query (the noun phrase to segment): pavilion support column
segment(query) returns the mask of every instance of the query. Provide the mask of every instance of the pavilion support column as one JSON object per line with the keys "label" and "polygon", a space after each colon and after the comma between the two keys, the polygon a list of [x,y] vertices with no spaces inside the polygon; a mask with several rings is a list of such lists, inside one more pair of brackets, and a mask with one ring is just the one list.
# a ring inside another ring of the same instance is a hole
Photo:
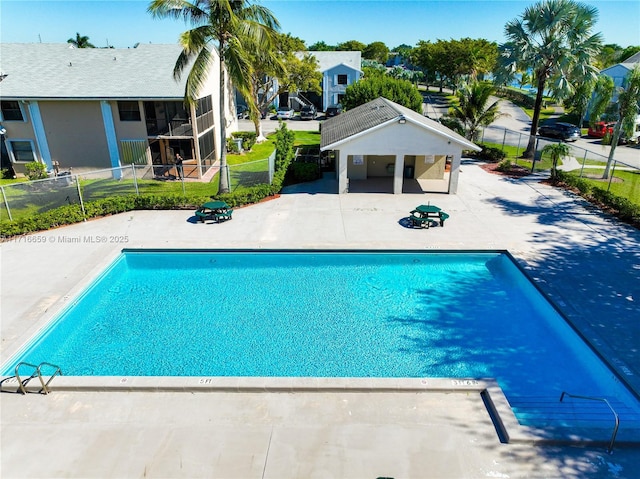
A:
{"label": "pavilion support column", "polygon": [[448,194],[456,194],[457,192],[458,182],[461,163],[461,152],[458,152],[453,155],[448,155],[453,157],[451,163],[451,167],[450,172]]}
{"label": "pavilion support column", "polygon": [[349,183],[347,170],[348,168],[348,155],[342,155],[339,149],[334,151],[335,157],[335,162],[337,170],[336,174],[338,182],[338,193],[340,194],[349,193]]}
{"label": "pavilion support column", "polygon": [[404,159],[404,155],[395,155],[395,162],[393,186],[393,194],[402,194],[403,186]]}

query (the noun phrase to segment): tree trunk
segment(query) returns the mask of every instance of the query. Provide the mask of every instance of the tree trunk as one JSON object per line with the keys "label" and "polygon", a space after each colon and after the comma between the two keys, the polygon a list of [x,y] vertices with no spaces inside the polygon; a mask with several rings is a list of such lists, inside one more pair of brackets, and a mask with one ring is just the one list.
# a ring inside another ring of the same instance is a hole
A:
{"label": "tree trunk", "polygon": [[537,84],[537,91],[532,122],[528,144],[528,145],[522,156],[523,158],[532,159],[534,158],[536,139],[536,137],[541,109],[543,100],[543,94],[546,82],[544,72],[536,75],[538,79]]}
{"label": "tree trunk", "polygon": [[259,114],[258,115],[252,118],[256,135],[256,143],[264,142],[267,138],[263,135],[261,123],[261,118]]}
{"label": "tree trunk", "polygon": [[616,124],[614,128],[613,135],[611,139],[610,151],[605,169],[602,178],[607,180],[609,177],[611,166],[613,162],[614,158],[614,153],[618,143],[620,137],[621,131],[621,126],[622,120],[620,119]]}
{"label": "tree trunk", "polygon": [[219,91],[219,105],[220,139],[220,155],[219,178],[219,188],[218,193],[222,194],[229,193],[230,189],[229,180],[228,167],[226,157],[226,112],[225,103],[226,87],[225,64],[223,57],[224,45],[221,43],[219,51],[220,76]]}

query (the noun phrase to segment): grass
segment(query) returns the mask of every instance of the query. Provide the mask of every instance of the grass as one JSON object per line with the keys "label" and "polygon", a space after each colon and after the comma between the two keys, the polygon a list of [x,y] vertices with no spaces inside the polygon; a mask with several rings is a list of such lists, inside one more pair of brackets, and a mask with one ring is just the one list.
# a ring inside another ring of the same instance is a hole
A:
{"label": "grass", "polygon": [[[506,155],[505,159],[510,159],[515,164],[525,168],[531,170],[532,166],[532,161],[520,158],[520,156],[526,147],[526,145],[519,148],[515,146],[498,144],[496,143],[483,142],[478,144],[502,150]],[[535,171],[542,171],[549,170],[552,165],[552,160],[544,154],[541,159],[537,160],[535,164]]]}
{"label": "grass", "polygon": [[[634,203],[640,205],[640,171],[615,170],[612,180],[609,186],[609,179],[601,179],[605,168],[585,168],[582,173],[582,178],[600,189],[607,190],[616,195],[625,198]],[[576,176],[580,175],[580,171],[570,172]]]}
{"label": "grass", "polygon": [[[64,205],[79,202],[76,185],[54,184],[48,182],[28,183],[24,177],[16,179],[0,179],[0,186],[5,186],[5,192],[13,218],[40,213]],[[264,161],[275,151],[274,135],[269,135],[266,141],[254,145],[251,151],[240,154],[227,154],[227,161],[230,167],[231,185],[233,191],[239,184],[252,185],[267,182],[268,163]],[[212,196],[218,194],[219,178],[217,173],[210,182],[184,182],[184,189],[181,181],[165,181],[137,179],[139,195]],[[80,187],[84,201],[89,201],[116,196],[135,194],[136,190],[132,179],[80,179]],[[320,133],[311,131],[295,131],[295,146],[320,146]],[[2,218],[6,213],[4,202],[0,200]],[[24,187],[14,188],[9,186],[24,183]]]}

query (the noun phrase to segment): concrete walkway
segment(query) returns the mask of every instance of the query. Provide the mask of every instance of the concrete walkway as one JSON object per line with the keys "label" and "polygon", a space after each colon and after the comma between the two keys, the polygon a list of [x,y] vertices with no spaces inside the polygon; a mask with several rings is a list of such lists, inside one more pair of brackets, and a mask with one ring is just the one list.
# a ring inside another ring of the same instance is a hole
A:
{"label": "concrete walkway", "polygon": [[[433,392],[293,390],[287,387],[278,392],[236,391],[58,391],[48,396],[1,393],[0,474],[3,478],[40,477],[377,478],[469,478],[492,477],[637,478],[640,448],[618,446],[611,457],[598,445],[585,448],[501,443],[479,395]],[[508,249],[589,341],[613,364],[620,375],[640,392],[640,307],[640,232],[604,215],[570,193],[541,184],[536,176],[515,180],[492,175],[471,163],[464,163],[457,195],[334,194],[331,180],[293,187],[276,199],[236,210],[232,221],[221,224],[194,224],[191,211],[134,211],[0,243],[2,320],[2,363],[62,308],[124,248],[477,249]],[[452,215],[444,226],[419,231],[403,226],[409,211],[427,199]]]}

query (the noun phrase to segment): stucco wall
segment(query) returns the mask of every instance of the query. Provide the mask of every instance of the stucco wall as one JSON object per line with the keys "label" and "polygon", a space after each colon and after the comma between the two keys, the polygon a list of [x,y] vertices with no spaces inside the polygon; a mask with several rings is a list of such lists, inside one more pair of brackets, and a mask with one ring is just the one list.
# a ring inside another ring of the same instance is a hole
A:
{"label": "stucco wall", "polygon": [[437,134],[409,122],[401,125],[395,122],[380,128],[374,129],[362,135],[354,137],[338,147],[344,153],[351,155],[355,154],[374,155],[413,155],[438,154],[445,155],[460,155],[462,150],[461,146]]}
{"label": "stucco wall", "polygon": [[[401,181],[404,171],[404,166],[411,163],[406,157],[416,157],[414,178],[443,178],[447,154],[453,157],[451,168],[450,192],[454,194],[457,188],[458,172],[462,150],[462,146],[438,133],[430,131],[409,121],[403,124],[393,122],[360,135],[356,135],[336,148],[340,153],[339,158],[348,159],[355,155],[372,156],[382,156],[391,160],[383,162],[383,167],[395,161],[395,170],[398,174],[396,183],[400,186],[393,188],[397,192],[401,191]],[[339,192],[346,191],[348,182],[346,178],[364,179],[360,170],[352,170],[341,165],[339,169]],[[434,164],[425,165],[424,160],[425,155],[435,155]],[[367,165],[367,176],[373,176],[371,170],[372,164]],[[358,177],[351,177],[351,171],[358,174]]]}
{"label": "stucco wall", "polygon": [[58,161],[62,170],[71,167],[94,168],[98,169],[111,167],[111,163],[108,150],[105,130],[99,101],[40,101],[39,106],[44,126],[52,161]]}
{"label": "stucco wall", "polygon": [[[326,110],[326,108],[332,104],[337,103],[336,95],[345,93],[346,87],[354,83],[359,79],[360,73],[356,70],[344,64],[340,64],[325,71],[323,75],[323,82],[322,86],[323,92],[323,109]],[[337,84],[336,77],[343,74],[347,76],[347,84],[343,85]]]}
{"label": "stucco wall", "polygon": [[423,155],[416,157],[415,168],[415,179],[443,179],[446,165],[446,155]]}

